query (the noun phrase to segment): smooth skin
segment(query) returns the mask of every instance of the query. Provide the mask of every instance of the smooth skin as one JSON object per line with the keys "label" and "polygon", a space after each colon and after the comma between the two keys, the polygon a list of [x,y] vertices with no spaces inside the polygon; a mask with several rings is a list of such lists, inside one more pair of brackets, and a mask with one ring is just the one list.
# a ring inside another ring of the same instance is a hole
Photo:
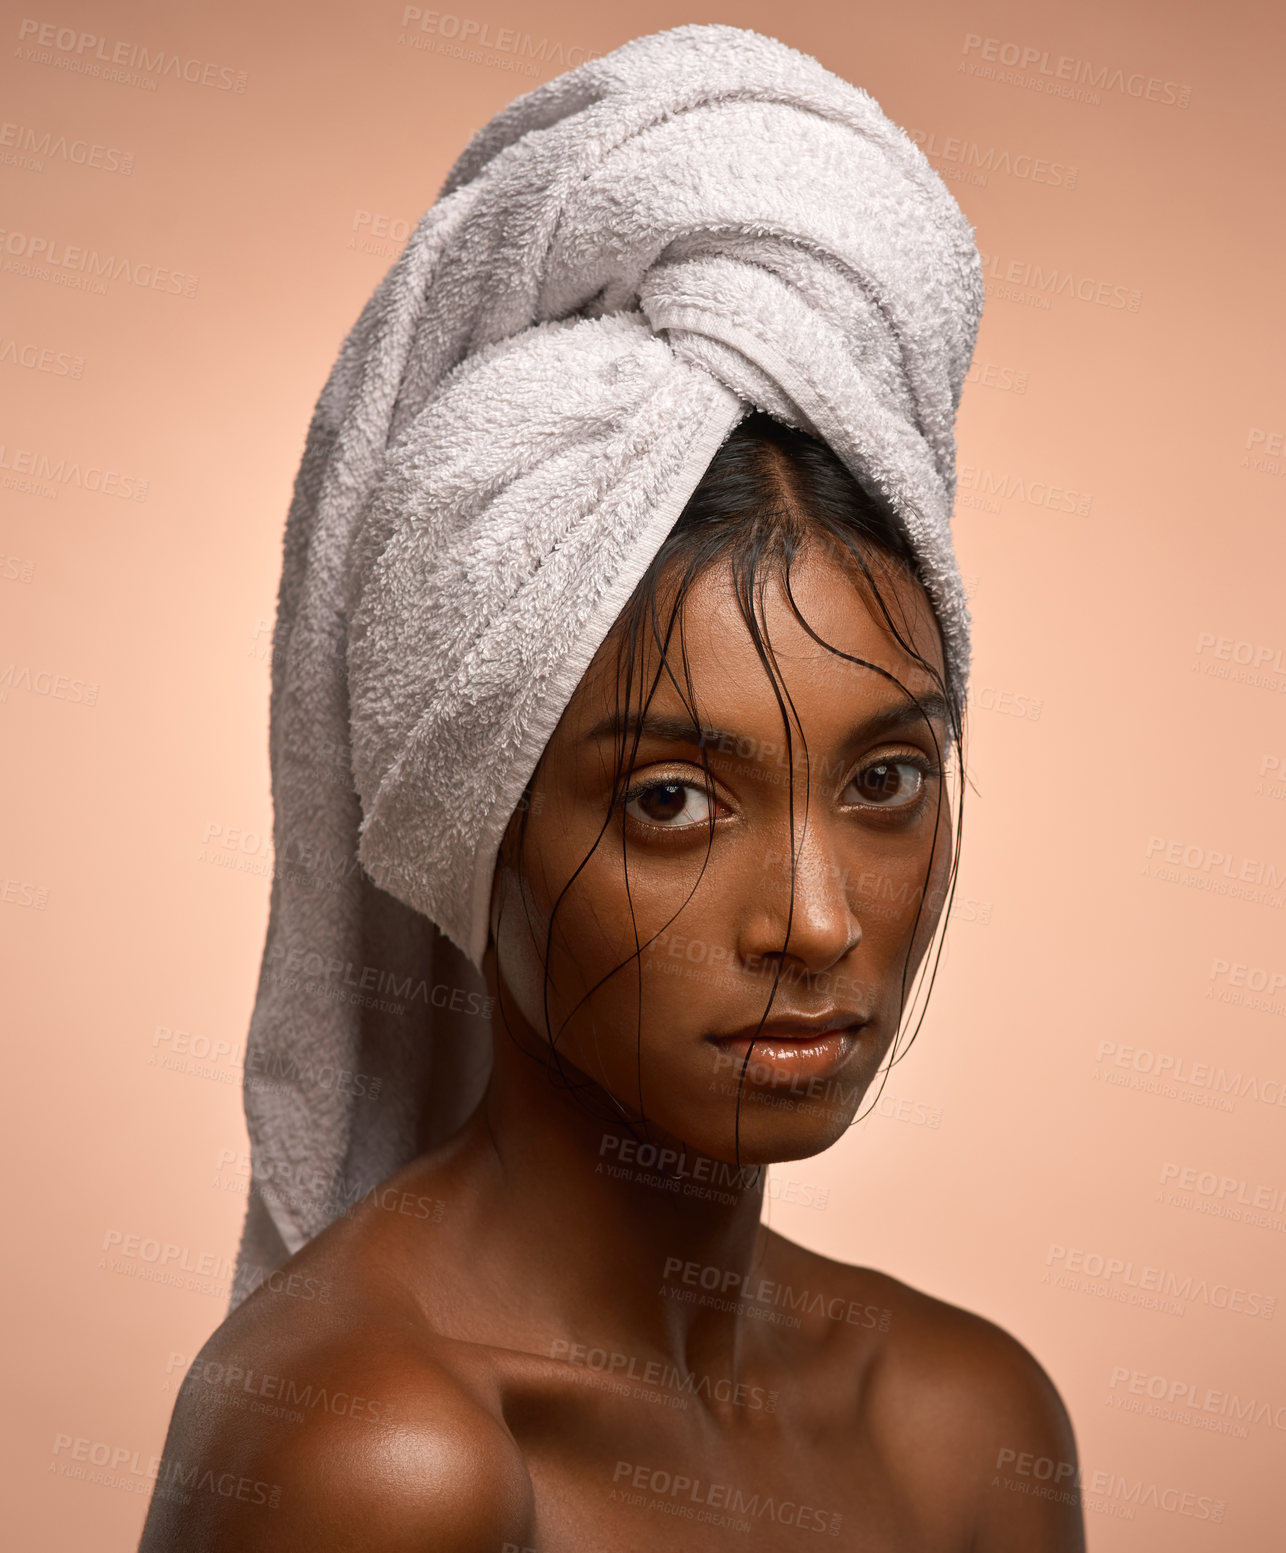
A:
{"label": "smooth skin", "polygon": [[[704,743],[714,782],[708,787],[698,743],[645,733],[628,776],[637,795],[611,813],[614,743],[591,732],[615,710],[615,644],[600,649],[559,724],[538,773],[521,857],[512,824],[496,872],[486,976],[497,1005],[495,1070],[481,1105],[460,1132],[310,1242],[283,1267],[297,1293],[261,1287],[230,1315],[198,1356],[176,1406],[160,1481],[188,1497],[155,1496],[140,1553],[521,1553],[628,1553],[837,1547],[871,1553],[1084,1553],[1076,1493],[1040,1497],[1030,1489],[1077,1482],[1076,1442],[1063,1400],[1035,1357],[999,1326],[876,1271],[819,1257],[760,1224],[765,1164],[815,1156],[842,1137],[895,1036],[907,987],[932,938],[951,867],[951,815],[937,761],[947,747],[946,720],[914,711],[935,689],[929,674],[902,651],[829,546],[814,544],[793,563],[792,590],[822,640],[887,672],[851,665],[808,636],[772,576],[764,600],[766,631],[793,708],[794,812],[781,711],[721,567],[706,572],[687,601],[683,632],[701,725],[741,736]],[[706,1038],[758,1023],[777,976],[771,1015],[840,1011],[866,1020],[844,1068],[824,1084],[783,1087],[751,1070],[737,1100],[737,1067]],[[881,586],[920,651],[942,671],[941,643],[927,599],[915,582],[889,571]],[[689,720],[678,669],[661,677],[648,712]],[[542,998],[549,944],[551,1053]],[[792,916],[789,867],[792,827],[798,856]],[[1050,1461],[1040,1483],[1018,1462]],[[871,720],[910,707],[900,727]]]}

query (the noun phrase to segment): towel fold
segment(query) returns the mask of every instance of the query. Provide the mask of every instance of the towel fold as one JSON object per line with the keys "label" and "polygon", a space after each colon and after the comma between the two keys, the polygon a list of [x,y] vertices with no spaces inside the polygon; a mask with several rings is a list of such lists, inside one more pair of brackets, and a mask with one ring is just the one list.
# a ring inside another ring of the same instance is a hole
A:
{"label": "towel fold", "polygon": [[267,942],[247,1049],[245,1099],[254,1173],[233,1302],[367,1190],[462,1123],[485,1084],[491,1042],[482,963],[497,846],[543,749],[595,652],[730,430],[753,406],[824,441],[904,529],[917,558],[961,695],[969,667],[969,618],[951,541],[956,412],[982,309],[982,273],[972,229],[921,151],[866,94],[780,42],[735,27],[689,25],[636,40],[519,98],[476,134],[346,339],[313,416],[288,518],[274,647],[270,739],[277,858]]}

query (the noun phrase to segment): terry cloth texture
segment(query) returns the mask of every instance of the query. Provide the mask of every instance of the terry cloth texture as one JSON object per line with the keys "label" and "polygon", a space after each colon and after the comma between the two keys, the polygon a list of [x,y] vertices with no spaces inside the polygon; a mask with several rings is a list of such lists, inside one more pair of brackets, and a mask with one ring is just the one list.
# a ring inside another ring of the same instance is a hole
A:
{"label": "terry cloth texture", "polygon": [[867,94],[781,42],[736,27],[693,24],[635,40],[517,99],[476,134],[347,337],[315,409],[288,517],[274,642],[270,743],[278,872],[246,1059],[245,1100],[254,1175],[234,1294],[238,1299],[366,1191],[459,1125],[479,1096],[491,1058],[483,958],[497,845],[537,761],[587,666],[729,430],[752,406],[824,440],[907,533],[962,687],[969,667],[969,618],[949,531],[955,484],[954,420],[981,313],[984,286],[972,227],[922,152]]}

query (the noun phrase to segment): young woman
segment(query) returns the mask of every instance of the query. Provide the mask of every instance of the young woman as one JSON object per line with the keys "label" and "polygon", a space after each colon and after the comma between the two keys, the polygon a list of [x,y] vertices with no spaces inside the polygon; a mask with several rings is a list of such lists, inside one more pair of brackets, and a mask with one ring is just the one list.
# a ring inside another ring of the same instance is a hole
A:
{"label": "young woman", "polygon": [[[795,1245],[762,1223],[767,1166],[816,1156],[858,1124],[916,1020],[955,875],[962,788],[963,644],[941,529],[916,516],[951,499],[952,422],[981,304],[970,231],[925,160],[864,96],[773,41],[713,26],[642,39],[518,102],[479,137],[352,337],[313,424],[287,538],[279,620],[291,657],[274,671],[274,797],[318,831],[351,832],[367,870],[408,909],[401,946],[414,945],[413,909],[444,922],[480,968],[491,1004],[492,1071],[471,1114],[322,1226],[274,1209],[285,1255],[203,1348],[180,1390],[141,1553],[275,1550],[488,1553],[840,1547],[871,1553],[1076,1553],[1083,1548],[1074,1435],[1057,1390],[1030,1352],[997,1326],[868,1267],[844,1265]],[[379,894],[294,898],[277,878],[272,918],[361,945]],[[334,1094],[310,1110],[249,1115],[259,1172],[285,1132],[297,1154],[352,1119]],[[330,809],[309,739],[328,713],[351,720],[353,782]],[[347,1030],[335,999],[304,1007],[267,973],[261,985],[301,1046]],[[611,546],[651,523],[658,541],[632,574]],[[389,1126],[409,1127],[414,1084],[391,1085]],[[383,1048],[389,1064],[415,1057],[415,1031]],[[583,621],[620,597],[596,641]],[[476,283],[487,313],[459,317]],[[541,707],[556,709],[527,762]]]}
{"label": "young woman", "polygon": [[[803,1249],[761,1224],[766,1164],[815,1156],[842,1137],[893,1054],[911,985],[947,903],[954,854],[949,769],[960,753],[940,639],[905,543],[822,444],[754,415],[732,432],[570,703],[509,828],[494,886],[486,979],[497,1010],[494,1070],[482,1104],[456,1136],[391,1179],[379,1196],[329,1227],[286,1264],[296,1285],[334,1291],[324,1303],[264,1285],[232,1313],[195,1362],[176,1411],[142,1551],[226,1549],[504,1550],[851,1547],[869,1553],[1072,1553],[1084,1546],[1075,1495],[1029,1496],[1004,1469],[1022,1456],[1056,1463],[1059,1483],[1074,1482],[1076,1450],[1065,1407],[1037,1360],[1001,1328],[870,1268],[846,1266]],[[197,1466],[236,1490],[179,1493]],[[247,1411],[245,1395],[294,1403]]]}

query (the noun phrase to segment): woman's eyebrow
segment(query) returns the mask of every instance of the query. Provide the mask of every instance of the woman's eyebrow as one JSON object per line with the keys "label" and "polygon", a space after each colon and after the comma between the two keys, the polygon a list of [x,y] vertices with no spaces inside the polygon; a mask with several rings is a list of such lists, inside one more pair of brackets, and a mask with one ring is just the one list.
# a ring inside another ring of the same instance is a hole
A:
{"label": "woman's eyebrow", "polygon": [[[762,742],[751,735],[710,726],[700,727],[689,717],[653,712],[628,716],[618,712],[599,720],[585,735],[585,742],[594,742],[610,737],[619,740],[623,733],[633,733],[637,728],[640,736],[697,747],[714,746],[727,753],[744,741],[756,749]],[[848,745],[922,723],[925,719],[946,722],[950,719],[947,699],[936,690],[919,696],[918,703],[908,698],[876,711],[849,730],[843,744]]]}

